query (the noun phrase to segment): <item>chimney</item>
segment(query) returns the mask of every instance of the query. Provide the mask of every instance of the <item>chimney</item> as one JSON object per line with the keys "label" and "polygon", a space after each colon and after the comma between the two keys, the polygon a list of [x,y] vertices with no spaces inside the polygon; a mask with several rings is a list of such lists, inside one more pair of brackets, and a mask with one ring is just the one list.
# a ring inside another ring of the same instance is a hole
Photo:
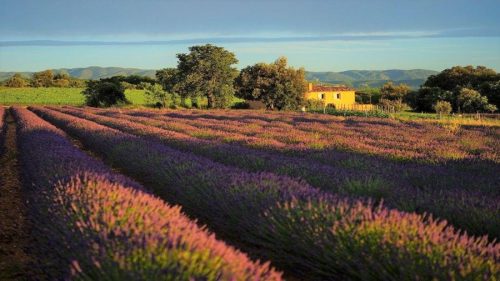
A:
{"label": "chimney", "polygon": [[311,92],[313,91],[313,84],[312,83],[308,83],[308,91]]}

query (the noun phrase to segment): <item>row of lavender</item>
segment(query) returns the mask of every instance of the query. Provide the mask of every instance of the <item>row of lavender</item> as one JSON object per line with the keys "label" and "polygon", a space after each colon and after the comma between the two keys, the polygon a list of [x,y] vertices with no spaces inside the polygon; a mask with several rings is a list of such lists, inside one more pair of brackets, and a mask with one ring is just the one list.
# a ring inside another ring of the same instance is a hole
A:
{"label": "row of lavender", "polygon": [[[160,113],[171,121],[182,120],[182,123],[216,133],[220,130],[224,130],[226,138],[228,132],[233,134],[234,141],[252,142],[253,137],[264,137],[269,139],[268,145],[287,150],[310,150],[318,147],[340,149],[347,149],[362,153],[369,153],[397,159],[408,159],[424,161],[444,161],[452,159],[487,159],[499,162],[498,148],[488,143],[495,140],[494,136],[499,134],[497,129],[488,127],[468,129],[464,128],[452,132],[448,129],[429,124],[406,122],[400,122],[396,120],[355,117],[350,118],[313,116],[309,114],[300,115],[288,113],[268,116],[264,114],[251,112],[225,112],[209,111],[204,113],[185,111],[169,111]],[[159,112],[141,111],[142,114],[158,115]]]}
{"label": "row of lavender", "polygon": [[[172,131],[165,128],[162,121],[151,118],[121,114],[99,110],[68,108],[51,108],[56,110],[74,115],[133,134],[142,136],[161,141],[167,145],[183,151],[193,152],[218,162],[237,167],[250,171],[263,171],[302,178],[312,185],[333,193],[354,196],[368,197],[378,200],[383,199],[388,206],[405,211],[429,212],[436,216],[447,220],[454,225],[476,235],[483,235],[487,234],[494,238],[500,237],[500,217],[498,213],[500,206],[500,198],[491,192],[483,192],[476,190],[468,190],[457,187],[446,189],[439,188],[431,189],[421,189],[404,180],[401,176],[404,170],[410,168],[410,164],[404,165],[400,163],[389,166],[392,172],[390,175],[379,173],[384,170],[374,164],[371,170],[367,171],[337,166],[333,167],[305,159],[297,158],[236,145],[226,144],[214,141],[196,139],[191,136]],[[429,169],[437,169],[431,167],[427,169],[422,168],[413,171],[424,176]],[[390,164],[381,162],[386,165]]]}
{"label": "row of lavender", "polygon": [[394,280],[399,279],[485,279],[496,276],[500,269],[499,263],[500,245],[488,242],[486,238],[475,238],[459,233],[445,223],[415,214],[404,213],[364,202],[340,198],[322,192],[305,183],[285,177],[267,173],[248,173],[233,167],[225,166],[197,156],[172,149],[160,143],[135,136],[79,118],[49,109],[36,107],[31,109],[45,119],[62,128],[81,141],[86,147],[102,156],[107,162],[142,181],[161,197],[172,203],[182,205],[187,214],[197,218],[229,242],[238,245],[253,255],[270,260],[277,266],[296,276],[306,276],[310,279]]}
{"label": "row of lavender", "polygon": [[280,274],[269,268],[268,264],[261,265],[253,262],[245,255],[215,239],[214,235],[201,228],[182,214],[179,207],[173,207],[154,197],[140,185],[121,175],[114,173],[102,163],[90,157],[71,144],[64,133],[26,109],[14,108],[13,112],[18,123],[18,144],[30,216],[33,223],[33,235],[36,239],[36,248],[31,252],[39,258],[35,265],[40,273],[50,280],[193,280],[281,280]]}
{"label": "row of lavender", "polygon": [[[467,185],[471,183],[483,189],[493,189],[498,192],[497,185],[491,186],[491,182],[497,182],[500,178],[482,177],[489,173],[498,171],[500,163],[500,129],[487,127],[461,130],[457,133],[451,133],[444,129],[434,125],[361,118],[341,120],[313,120],[306,117],[291,117],[286,114],[274,121],[261,121],[253,115],[248,116],[248,120],[243,118],[227,120],[213,112],[206,114],[193,116],[187,113],[173,112],[162,114],[146,111],[123,111],[127,114],[150,117],[163,122],[169,129],[199,137],[234,143],[271,151],[277,151],[334,166],[342,165],[348,155],[347,165],[353,164],[359,168],[367,167],[380,169],[382,165],[371,167],[376,162],[392,163],[383,159],[392,158],[405,165],[411,160],[421,162],[437,164],[431,166],[438,167],[439,172],[425,171],[426,175],[432,175],[432,181],[442,185],[451,184]],[[460,166],[469,166],[449,177],[440,176],[442,170],[456,169],[460,170]],[[369,161],[374,157],[361,157],[369,154],[381,156],[379,161]],[[470,181],[470,174],[481,174],[479,176]]]}

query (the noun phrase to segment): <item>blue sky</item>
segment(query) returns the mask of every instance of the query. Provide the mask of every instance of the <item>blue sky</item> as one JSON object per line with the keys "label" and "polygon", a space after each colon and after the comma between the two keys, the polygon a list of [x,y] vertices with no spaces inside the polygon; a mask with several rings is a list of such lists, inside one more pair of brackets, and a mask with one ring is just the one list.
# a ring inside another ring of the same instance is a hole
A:
{"label": "blue sky", "polygon": [[115,66],[154,69],[176,65],[175,53],[186,52],[188,47],[195,44],[214,43],[235,52],[240,62],[239,67],[262,61],[270,62],[283,55],[288,57],[290,64],[313,71],[339,71],[351,69],[406,69],[421,68],[439,70],[456,65],[485,65],[500,71],[500,0],[421,0],[417,1],[395,0],[354,0],[350,1],[308,0],[255,0],[251,1],[219,0],[206,1],[196,0],[171,1],[151,0],[44,0],[0,0],[0,71],[35,71],[49,68],[97,66]]}

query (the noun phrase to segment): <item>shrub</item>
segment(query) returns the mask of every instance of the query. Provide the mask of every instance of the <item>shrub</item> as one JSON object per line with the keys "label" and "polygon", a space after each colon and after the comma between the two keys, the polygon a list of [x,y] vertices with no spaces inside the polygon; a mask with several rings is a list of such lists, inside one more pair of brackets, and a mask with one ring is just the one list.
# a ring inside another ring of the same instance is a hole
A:
{"label": "shrub", "polygon": [[320,109],[322,112],[325,106],[324,102],[320,100],[307,100],[304,102],[307,109],[313,111],[319,111]]}
{"label": "shrub", "polygon": [[457,97],[457,102],[459,105],[459,107],[463,112],[472,113],[480,111],[495,111],[496,109],[495,105],[489,105],[487,97],[481,95],[478,91],[471,89],[466,88],[462,88],[459,93]]}
{"label": "shrub", "polygon": [[404,103],[400,100],[395,100],[381,99],[379,103],[379,104],[383,109],[384,111],[395,112],[400,112],[409,110],[411,108],[405,103]]}
{"label": "shrub", "polygon": [[450,103],[446,101],[438,101],[433,107],[436,113],[440,115],[440,116],[444,114],[445,115],[451,113],[452,109],[452,107]]}
{"label": "shrub", "polygon": [[5,82],[5,86],[7,87],[16,88],[20,88],[28,86],[28,81],[21,76],[21,75],[17,73],[15,74]]}
{"label": "shrub", "polygon": [[87,88],[82,92],[85,96],[86,100],[86,104],[93,107],[107,107],[121,103],[125,103],[127,102],[124,91],[125,90],[119,81],[114,80],[110,79],[102,79],[98,81],[87,81]]}
{"label": "shrub", "polygon": [[145,94],[147,99],[151,104],[155,104],[155,107],[167,107],[169,102],[167,101],[171,98],[166,91],[164,91],[162,86],[158,84],[147,84],[143,83],[144,91],[145,89]]}
{"label": "shrub", "polygon": [[389,114],[386,113],[382,111],[377,110],[375,111],[366,111],[344,110],[340,110],[333,108],[329,107],[325,109],[323,109],[323,108],[315,110],[308,110],[311,112],[319,113],[323,113],[323,112],[330,115],[339,116],[349,116],[368,117],[389,118]]}

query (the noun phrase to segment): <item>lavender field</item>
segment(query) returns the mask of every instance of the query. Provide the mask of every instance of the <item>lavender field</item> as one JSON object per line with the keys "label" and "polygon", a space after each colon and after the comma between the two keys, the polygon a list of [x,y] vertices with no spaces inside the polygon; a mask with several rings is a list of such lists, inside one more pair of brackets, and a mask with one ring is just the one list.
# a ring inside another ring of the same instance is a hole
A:
{"label": "lavender field", "polygon": [[493,126],[452,126],[413,121],[358,117],[343,117],[291,112],[280,113],[245,110],[152,110],[35,106],[0,108],[0,183],[13,188],[20,210],[5,206],[6,199],[0,199],[1,218],[16,229],[2,232],[0,255],[16,257],[0,267],[0,278],[19,271],[35,280],[498,280],[500,276],[500,153],[500,128]]}

